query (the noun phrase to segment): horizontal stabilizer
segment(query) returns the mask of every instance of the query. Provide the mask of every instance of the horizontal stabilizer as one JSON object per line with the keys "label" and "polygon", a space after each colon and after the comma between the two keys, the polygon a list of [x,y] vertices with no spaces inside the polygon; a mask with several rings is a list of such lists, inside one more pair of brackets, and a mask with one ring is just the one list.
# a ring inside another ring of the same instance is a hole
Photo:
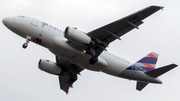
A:
{"label": "horizontal stabilizer", "polygon": [[137,81],[136,90],[141,91],[144,87],[148,85],[148,83],[142,82]]}
{"label": "horizontal stabilizer", "polygon": [[146,74],[152,77],[156,78],[165,73],[174,68],[178,66],[179,65],[174,64],[170,64],[170,65],[165,66],[155,69],[154,69],[150,71],[145,72]]}

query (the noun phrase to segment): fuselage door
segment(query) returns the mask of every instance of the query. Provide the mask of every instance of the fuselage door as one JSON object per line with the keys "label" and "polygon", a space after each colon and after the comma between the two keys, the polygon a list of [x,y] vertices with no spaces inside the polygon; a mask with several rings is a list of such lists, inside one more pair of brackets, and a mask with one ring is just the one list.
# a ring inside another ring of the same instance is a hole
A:
{"label": "fuselage door", "polygon": [[32,20],[31,25],[35,26],[36,28],[38,24],[38,21],[37,20],[32,18]]}

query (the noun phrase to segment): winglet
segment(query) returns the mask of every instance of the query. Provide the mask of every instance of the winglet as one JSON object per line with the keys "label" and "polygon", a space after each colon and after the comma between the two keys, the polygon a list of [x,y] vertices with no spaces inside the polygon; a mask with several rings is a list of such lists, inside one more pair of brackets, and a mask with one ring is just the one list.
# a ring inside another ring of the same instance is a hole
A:
{"label": "winglet", "polygon": [[68,95],[70,91],[69,90],[66,94]]}
{"label": "winglet", "polygon": [[165,8],[162,6],[159,7],[163,10]]}

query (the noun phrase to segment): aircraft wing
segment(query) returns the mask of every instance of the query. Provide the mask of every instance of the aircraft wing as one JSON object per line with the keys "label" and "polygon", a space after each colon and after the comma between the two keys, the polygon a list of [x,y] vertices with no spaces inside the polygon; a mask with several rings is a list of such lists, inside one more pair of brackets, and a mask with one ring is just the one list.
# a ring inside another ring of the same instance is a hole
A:
{"label": "aircraft wing", "polygon": [[81,71],[84,70],[84,69],[80,67],[70,63],[66,61],[61,59],[56,56],[56,64],[60,67],[61,67],[62,70],[60,76],[59,74],[59,78],[60,88],[68,94],[69,88],[73,86],[73,84],[77,79],[77,74],[80,74]]}
{"label": "aircraft wing", "polygon": [[142,19],[143,20],[157,11],[161,9],[163,9],[163,7],[157,6],[150,6],[148,7],[143,9],[139,11],[125,17],[109,24],[94,30],[88,33],[88,35],[95,39],[96,39],[96,41],[102,45],[100,46],[101,45],[97,45],[95,49],[97,50],[95,50],[96,52],[96,56],[99,56],[101,53],[109,44],[110,43],[115,40],[118,39],[125,34],[130,31],[134,29],[135,28],[139,29],[138,28],[138,26],[142,24],[143,23]]}

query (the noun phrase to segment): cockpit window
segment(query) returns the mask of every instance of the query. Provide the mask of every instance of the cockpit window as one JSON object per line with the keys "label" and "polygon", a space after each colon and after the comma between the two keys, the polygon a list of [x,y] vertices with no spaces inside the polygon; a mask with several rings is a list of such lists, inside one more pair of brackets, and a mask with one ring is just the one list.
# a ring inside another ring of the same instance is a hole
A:
{"label": "cockpit window", "polygon": [[17,17],[26,18],[23,16],[19,16]]}

